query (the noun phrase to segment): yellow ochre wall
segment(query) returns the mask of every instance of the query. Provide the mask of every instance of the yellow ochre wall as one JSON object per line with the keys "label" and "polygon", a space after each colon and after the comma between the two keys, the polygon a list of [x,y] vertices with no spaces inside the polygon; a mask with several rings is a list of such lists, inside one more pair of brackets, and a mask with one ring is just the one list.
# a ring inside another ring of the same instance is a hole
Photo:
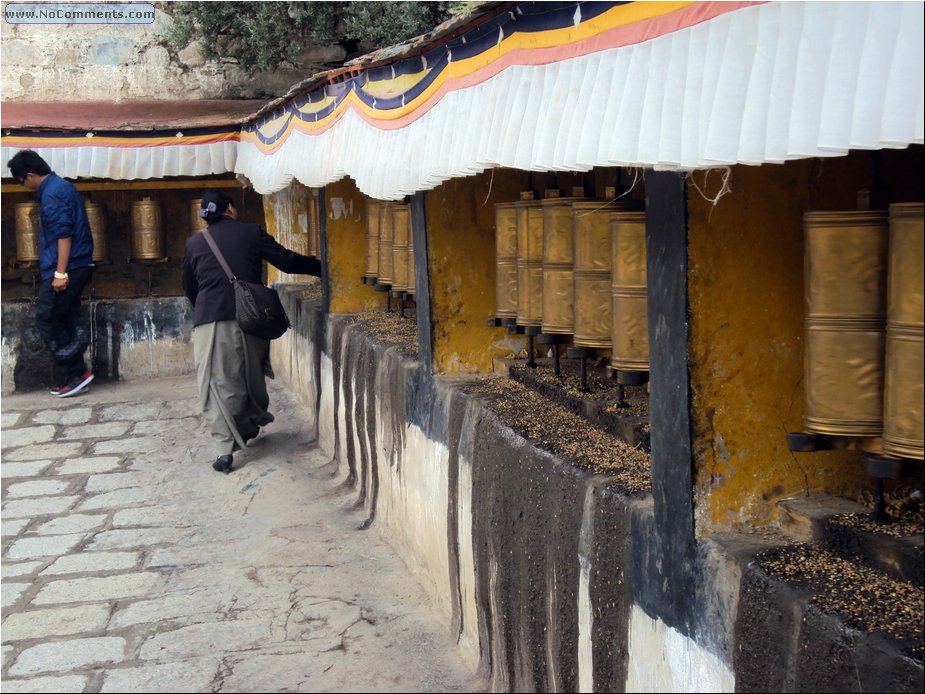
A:
{"label": "yellow ochre wall", "polygon": [[510,334],[507,329],[487,324],[494,316],[496,299],[494,205],[499,202],[516,201],[528,182],[525,172],[498,169],[467,178],[452,180],[427,193],[425,198],[433,336],[434,372],[450,374],[485,372],[492,370],[492,359],[506,357],[526,347],[526,337]]}
{"label": "yellow ochre wall", "polygon": [[[794,495],[822,492],[852,497],[871,486],[863,454],[857,451],[794,453],[787,449],[787,432],[803,431],[804,399],[803,364],[804,350],[803,213],[807,211],[856,209],[857,190],[869,185],[871,168],[870,154],[858,152],[845,157],[799,161],[778,165],[732,167],[728,192],[714,205],[705,199],[718,192],[722,172],[695,173],[688,183],[690,359],[697,533],[747,523],[765,524],[777,519],[776,501]],[[893,188],[895,202],[922,200],[922,147],[881,153],[882,180]]]}
{"label": "yellow ochre wall", "polygon": [[357,188],[352,179],[346,178],[325,187],[325,196],[328,254],[328,271],[330,310],[332,314],[357,312],[366,310],[385,309],[386,303],[385,293],[377,292],[369,285],[364,285],[361,280],[365,270],[366,220],[366,198]]}

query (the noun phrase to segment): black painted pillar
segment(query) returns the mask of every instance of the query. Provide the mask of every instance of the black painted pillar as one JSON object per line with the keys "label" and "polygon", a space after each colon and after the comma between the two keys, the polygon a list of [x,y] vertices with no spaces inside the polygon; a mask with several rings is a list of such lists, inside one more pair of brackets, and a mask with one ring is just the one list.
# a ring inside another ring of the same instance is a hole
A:
{"label": "black painted pillar", "polygon": [[[329,306],[330,300],[328,280],[328,248],[326,234],[326,188],[323,187],[319,189],[318,201],[320,258],[319,259],[321,263],[322,313],[325,317],[329,315]],[[323,320],[322,325],[326,335],[326,326],[327,320]]]}
{"label": "black painted pillar", "polygon": [[694,547],[693,482],[693,461],[691,441],[691,399],[688,354],[688,267],[686,193],[685,177],[679,173],[646,171],[646,234],[650,370],[650,399],[651,455],[655,520],[664,569],[668,576],[683,580],[689,576],[690,562]]}
{"label": "black painted pillar", "polygon": [[428,269],[428,246],[425,205],[425,193],[419,190],[411,198],[411,220],[414,252],[415,296],[419,346],[419,358],[427,374],[433,374],[433,353],[430,279]]}

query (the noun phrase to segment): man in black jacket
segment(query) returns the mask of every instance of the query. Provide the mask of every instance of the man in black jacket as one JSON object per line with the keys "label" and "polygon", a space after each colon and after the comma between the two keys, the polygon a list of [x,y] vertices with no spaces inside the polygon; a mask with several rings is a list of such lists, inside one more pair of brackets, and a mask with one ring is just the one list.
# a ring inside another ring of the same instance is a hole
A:
{"label": "man in black jacket", "polygon": [[[227,473],[232,470],[234,451],[243,448],[249,440],[257,436],[261,427],[273,421],[265,381],[265,368],[269,363],[269,340],[243,333],[236,321],[234,288],[203,235],[204,231],[187,239],[182,271],[182,286],[194,309],[193,345],[202,412],[210,427],[215,444],[216,458],[212,465],[216,471]],[[235,277],[246,282],[262,282],[262,261],[266,261],[284,272],[320,276],[321,269],[319,260],[286,249],[257,225],[240,222],[231,198],[222,191],[214,190],[203,195],[200,214],[208,223],[208,230]]]}

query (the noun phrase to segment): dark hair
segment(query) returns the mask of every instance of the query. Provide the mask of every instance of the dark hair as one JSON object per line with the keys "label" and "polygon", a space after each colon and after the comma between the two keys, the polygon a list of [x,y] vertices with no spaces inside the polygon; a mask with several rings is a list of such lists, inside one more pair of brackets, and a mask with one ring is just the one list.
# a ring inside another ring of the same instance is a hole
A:
{"label": "dark hair", "polygon": [[200,205],[200,215],[209,225],[219,220],[233,201],[229,195],[220,190],[209,190],[203,195]]}
{"label": "dark hair", "polygon": [[11,172],[12,177],[18,181],[24,179],[27,174],[32,173],[40,176],[44,176],[53,172],[44,159],[34,151],[30,150],[21,150],[14,155],[9,161],[7,165]]}

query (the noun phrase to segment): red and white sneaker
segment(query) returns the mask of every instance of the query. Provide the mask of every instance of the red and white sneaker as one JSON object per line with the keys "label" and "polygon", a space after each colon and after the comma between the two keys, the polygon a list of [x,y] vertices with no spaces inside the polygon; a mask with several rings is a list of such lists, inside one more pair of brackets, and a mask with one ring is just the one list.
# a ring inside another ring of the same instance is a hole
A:
{"label": "red and white sneaker", "polygon": [[94,374],[87,370],[83,375],[72,380],[68,385],[58,388],[54,388],[49,392],[57,397],[67,397],[75,395],[86,390],[91,381],[94,379]]}

